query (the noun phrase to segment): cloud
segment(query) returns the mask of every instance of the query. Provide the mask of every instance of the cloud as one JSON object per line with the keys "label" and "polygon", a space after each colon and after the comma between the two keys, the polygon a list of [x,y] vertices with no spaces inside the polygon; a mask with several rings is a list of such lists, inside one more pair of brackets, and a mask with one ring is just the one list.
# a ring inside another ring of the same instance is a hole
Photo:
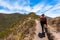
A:
{"label": "cloud", "polygon": [[[37,14],[42,15],[40,14],[44,14],[43,13],[47,15],[47,16],[54,17],[60,16],[60,4],[59,1],[56,5],[52,5],[46,4],[47,5],[43,4],[45,5],[41,7],[41,9],[42,10],[37,10]],[[42,3],[41,5],[43,5]],[[37,8],[39,9],[39,7]]]}
{"label": "cloud", "polygon": [[[50,0],[43,0],[45,1],[39,0],[38,2],[37,0],[33,1],[31,0],[0,0],[0,6],[2,6],[0,10],[0,12],[10,13],[13,12],[17,12],[24,13],[35,12],[40,15],[40,14],[44,13],[48,16],[55,17],[60,15],[60,0],[56,1],[58,0],[52,0],[54,1]],[[37,2],[36,2],[34,1],[37,1]],[[32,2],[31,3],[31,1],[32,1]],[[31,7],[31,5],[32,5],[32,6]],[[3,8],[2,9],[2,7],[3,7]]]}
{"label": "cloud", "polygon": [[[4,8],[8,8],[10,12],[13,11],[13,12],[20,11],[21,13],[21,10],[26,10],[23,12],[27,12],[28,11],[29,12],[31,10],[29,5],[28,4],[30,3],[28,1],[24,0],[20,1],[21,2],[23,3],[19,3],[19,1],[20,0],[18,0],[14,2],[12,3],[14,4],[9,3],[9,0],[0,0],[0,5],[4,7]],[[26,3],[27,1],[28,3]],[[3,10],[4,10],[4,9],[3,8]],[[5,11],[6,11],[6,10],[5,9]]]}
{"label": "cloud", "polygon": [[47,15],[51,17],[55,17],[60,16],[60,3],[57,4],[51,9],[45,13]]}
{"label": "cloud", "polygon": [[48,15],[46,16],[54,18],[56,17],[59,17],[60,15],[60,14],[57,14],[47,13],[44,15]]}

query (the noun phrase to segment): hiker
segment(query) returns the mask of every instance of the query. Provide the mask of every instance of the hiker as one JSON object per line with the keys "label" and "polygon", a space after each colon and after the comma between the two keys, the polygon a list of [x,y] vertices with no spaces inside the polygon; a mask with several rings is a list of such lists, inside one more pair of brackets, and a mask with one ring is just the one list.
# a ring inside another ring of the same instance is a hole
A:
{"label": "hiker", "polygon": [[40,22],[42,29],[42,33],[45,38],[45,31],[44,33],[45,28],[44,25],[48,26],[47,25],[47,19],[43,13],[40,18]]}

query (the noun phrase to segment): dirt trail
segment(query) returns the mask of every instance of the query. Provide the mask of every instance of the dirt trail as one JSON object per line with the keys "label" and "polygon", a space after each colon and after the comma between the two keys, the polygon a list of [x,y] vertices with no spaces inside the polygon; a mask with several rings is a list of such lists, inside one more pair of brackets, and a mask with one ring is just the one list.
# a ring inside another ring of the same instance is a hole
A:
{"label": "dirt trail", "polygon": [[60,32],[57,32],[56,29],[52,28],[49,24],[48,27],[49,31],[54,38],[52,39],[55,40],[60,40]]}
{"label": "dirt trail", "polygon": [[39,33],[43,33],[42,32],[41,26],[38,20],[34,20],[36,21],[36,32],[35,30],[36,35],[34,35],[34,39],[32,40],[48,40],[47,35],[45,33],[46,36],[42,38],[41,39],[38,35]]}
{"label": "dirt trail", "polygon": [[[35,30],[36,35],[34,35],[34,39],[32,40],[49,40],[46,34],[45,32],[45,37],[41,38],[37,35],[40,33],[42,33],[41,25],[40,24],[38,20],[34,20],[36,21],[36,32]],[[48,25],[47,29],[48,27],[48,32],[51,33],[52,37],[53,35],[53,40],[60,40],[60,32],[57,32],[56,29],[54,29],[51,25]]]}

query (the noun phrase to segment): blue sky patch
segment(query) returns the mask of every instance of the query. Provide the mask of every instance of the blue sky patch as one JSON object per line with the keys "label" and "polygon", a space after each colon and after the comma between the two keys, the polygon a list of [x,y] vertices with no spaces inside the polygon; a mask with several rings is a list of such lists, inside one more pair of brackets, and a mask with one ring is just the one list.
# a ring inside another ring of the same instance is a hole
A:
{"label": "blue sky patch", "polygon": [[[4,11],[8,12],[6,11],[11,12],[17,12],[15,11],[25,13],[34,12],[39,15],[43,13],[47,15],[51,15],[51,17],[59,16],[60,15],[60,11],[59,13],[60,9],[60,0],[0,0],[0,12]],[[59,10],[57,10],[58,8]]]}
{"label": "blue sky patch", "polygon": [[30,0],[30,6],[32,7],[41,2],[43,1],[41,0]]}
{"label": "blue sky patch", "polygon": [[0,10],[3,9],[5,8],[2,6],[0,6]]}

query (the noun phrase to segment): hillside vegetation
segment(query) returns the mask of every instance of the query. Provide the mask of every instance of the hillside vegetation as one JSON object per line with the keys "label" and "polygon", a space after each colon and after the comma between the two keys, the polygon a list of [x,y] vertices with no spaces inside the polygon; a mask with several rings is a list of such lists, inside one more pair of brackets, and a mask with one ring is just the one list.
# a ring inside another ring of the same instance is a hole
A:
{"label": "hillside vegetation", "polygon": [[[34,12],[30,12],[29,14],[22,14],[18,13],[4,14],[0,13],[0,40],[5,40],[3,39],[8,40],[31,40],[35,37],[32,35],[36,34],[34,33],[36,25],[35,20],[35,19],[40,20],[39,16],[40,18],[40,16],[35,14]],[[52,26],[51,27],[56,29],[58,33],[60,30],[60,17],[53,18],[47,17],[49,20],[48,21],[48,25]]]}
{"label": "hillside vegetation", "polygon": [[49,19],[49,22],[48,22],[51,27],[52,25],[53,29],[54,27],[57,32],[60,32],[60,17],[56,17],[56,18]]}
{"label": "hillside vegetation", "polygon": [[[6,37],[10,34],[17,28],[20,27],[18,26],[22,24],[29,19],[30,20],[31,18],[31,21],[39,17],[33,12],[32,12],[28,14],[25,14],[16,13],[8,14],[2,14],[1,12],[0,17],[0,38],[4,38],[6,35]],[[29,25],[31,25],[28,21],[27,25]],[[24,28],[19,29],[24,31],[26,31],[22,29]],[[28,26],[27,30],[29,27],[30,26]],[[23,27],[26,25],[22,26]],[[33,24],[34,24],[34,23],[33,22]]]}

